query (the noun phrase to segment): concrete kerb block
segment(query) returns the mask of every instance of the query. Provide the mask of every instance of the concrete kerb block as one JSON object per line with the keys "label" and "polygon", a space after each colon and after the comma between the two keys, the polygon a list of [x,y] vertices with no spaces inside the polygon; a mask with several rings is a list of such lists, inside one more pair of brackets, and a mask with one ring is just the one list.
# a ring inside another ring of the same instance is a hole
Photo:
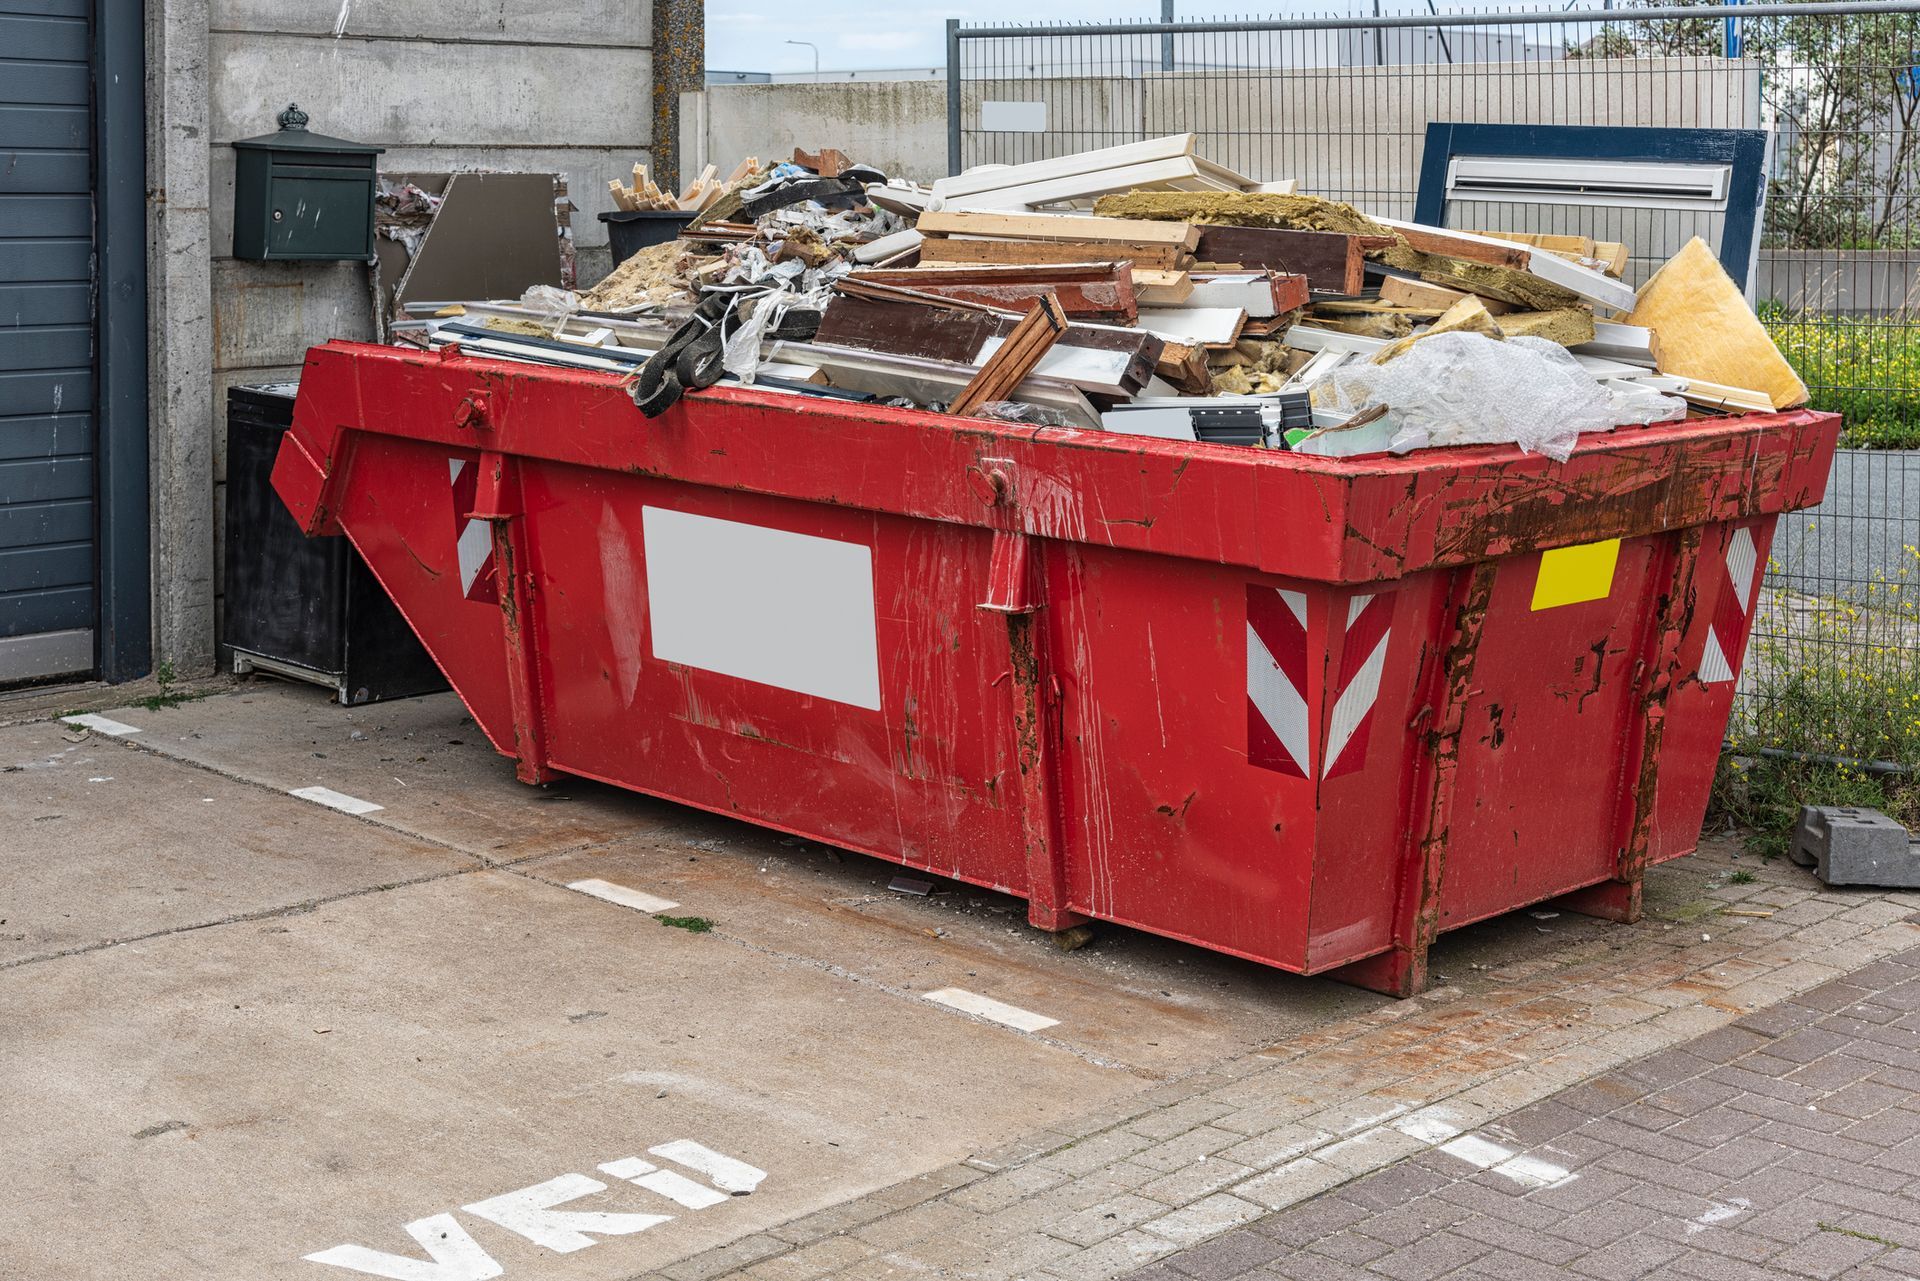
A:
{"label": "concrete kerb block", "polygon": [[1920,888],[1920,845],[1911,841],[1905,828],[1877,810],[1847,806],[1804,806],[1789,853],[1796,863],[1814,867],[1820,880],[1830,885],[1865,885],[1895,888]]}

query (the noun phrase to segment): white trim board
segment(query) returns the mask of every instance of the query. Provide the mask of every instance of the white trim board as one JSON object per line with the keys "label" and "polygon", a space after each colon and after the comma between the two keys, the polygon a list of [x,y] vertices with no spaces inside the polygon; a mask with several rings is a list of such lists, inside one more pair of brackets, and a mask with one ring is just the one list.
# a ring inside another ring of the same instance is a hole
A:
{"label": "white trim board", "polygon": [[1239,308],[1210,307],[1182,307],[1178,308],[1141,308],[1138,312],[1138,326],[1165,339],[1185,344],[1212,345],[1233,343],[1246,323],[1247,313]]}
{"label": "white trim board", "polygon": [[1051,159],[1006,166],[979,166],[957,175],[936,180],[932,188],[935,196],[943,198],[968,195],[1057,178],[1095,173],[1132,165],[1191,156],[1197,140],[1194,133],[1189,132],[1081,152]]}

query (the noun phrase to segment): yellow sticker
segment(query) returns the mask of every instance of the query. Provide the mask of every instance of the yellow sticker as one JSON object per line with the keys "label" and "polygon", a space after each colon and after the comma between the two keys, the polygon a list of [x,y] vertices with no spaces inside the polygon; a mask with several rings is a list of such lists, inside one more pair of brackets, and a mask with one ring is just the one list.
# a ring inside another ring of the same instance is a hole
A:
{"label": "yellow sticker", "polygon": [[1621,539],[1615,538],[1598,542],[1549,550],[1542,553],[1531,605],[1533,611],[1605,598],[1610,595]]}

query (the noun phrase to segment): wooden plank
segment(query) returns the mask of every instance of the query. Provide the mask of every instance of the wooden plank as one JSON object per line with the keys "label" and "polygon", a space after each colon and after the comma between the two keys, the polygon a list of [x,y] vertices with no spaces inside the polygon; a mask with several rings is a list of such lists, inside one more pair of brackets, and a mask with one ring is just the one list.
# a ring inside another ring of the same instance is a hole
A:
{"label": "wooden plank", "polygon": [[931,237],[922,246],[922,261],[928,263],[1031,264],[1118,261],[1130,261],[1136,269],[1177,270],[1187,256],[1179,246],[1170,244],[1143,244],[1124,241],[1042,241]]}
{"label": "wooden plank", "polygon": [[861,270],[853,274],[853,279],[900,285],[940,297],[1010,309],[1028,307],[1043,297],[1055,297],[1066,314],[1074,319],[1133,324],[1138,312],[1130,269],[1122,264],[1080,264],[1056,266],[973,267]]}
{"label": "wooden plank", "polygon": [[633,200],[632,193],[617,180],[609,180],[608,185],[609,191],[618,209],[622,211],[635,211],[636,207]]}
{"label": "wooden plank", "polygon": [[1182,304],[1192,295],[1193,284],[1189,273],[1176,271],[1146,271],[1134,270],[1133,281],[1137,304],[1145,306],[1176,306]]}
{"label": "wooden plank", "polygon": [[1116,279],[1128,267],[1114,262],[1091,261],[1067,264],[1019,265],[925,265],[910,269],[860,269],[852,274],[855,279],[922,289],[932,285],[1084,282]]}
{"label": "wooden plank", "polygon": [[940,210],[929,210],[921,214],[916,227],[925,235],[967,235],[1018,239],[1116,241],[1155,244],[1170,244],[1191,252],[1200,236],[1197,227],[1182,223],[1053,214],[1019,214]]}
{"label": "wooden plank", "polygon": [[1382,218],[1378,220],[1401,234],[1412,248],[1421,252],[1437,254],[1518,270],[1527,270],[1534,256],[1531,248],[1525,245],[1468,233]]}
{"label": "wooden plank", "polygon": [[1012,332],[949,406],[948,413],[969,417],[984,404],[1005,400],[1034,369],[1046,353],[1068,328],[1068,319],[1057,299],[1048,294],[1038,299]]}
{"label": "wooden plank", "polygon": [[[1469,295],[1461,291],[1423,281],[1388,275],[1382,282],[1379,291],[1381,301],[1405,307],[1442,312]],[[1482,298],[1483,303],[1491,313],[1496,314],[1513,309],[1513,304]]]}
{"label": "wooden plank", "polygon": [[1365,250],[1380,239],[1345,234],[1281,229],[1202,225],[1195,257],[1207,263],[1236,263],[1245,268],[1305,275],[1311,292],[1344,296],[1361,293],[1365,280]]}
{"label": "wooden plank", "polygon": [[[942,361],[969,367],[977,364],[976,356],[989,338],[1006,335],[1020,319],[1020,314],[885,285],[862,284],[849,277],[835,284],[836,295],[826,310],[816,338],[818,342]],[[1128,396],[1138,392],[1152,375],[1164,344],[1161,338],[1142,329],[1078,322],[1071,327],[1060,345],[1123,353],[1123,372],[1117,381],[1087,382],[1069,375],[1066,379],[1099,396]]]}

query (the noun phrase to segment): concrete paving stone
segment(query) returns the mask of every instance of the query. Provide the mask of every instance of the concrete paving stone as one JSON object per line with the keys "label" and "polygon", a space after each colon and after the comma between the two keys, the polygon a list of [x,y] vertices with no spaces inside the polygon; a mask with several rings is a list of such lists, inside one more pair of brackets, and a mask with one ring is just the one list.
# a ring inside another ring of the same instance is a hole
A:
{"label": "concrete paving stone", "polygon": [[931,1237],[966,1235],[982,1218],[979,1213],[945,1200],[933,1200],[851,1229],[849,1236],[883,1251],[890,1251],[912,1242]]}
{"label": "concrete paving stone", "polygon": [[1720,1256],[1695,1254],[1681,1256],[1668,1265],[1667,1272],[1672,1276],[1686,1278],[1690,1281],[1779,1281],[1780,1273],[1762,1264]]}
{"label": "concrete paving stone", "polygon": [[1120,1276],[1172,1253],[1179,1248],[1175,1242],[1135,1228],[1074,1254],[1068,1260],[1048,1265],[1041,1271],[1068,1281],[1093,1281]]}
{"label": "concrete paving stone", "polygon": [[1019,1203],[1034,1195],[1054,1188],[1068,1181],[1069,1176],[1060,1171],[1036,1165],[1025,1165],[988,1175],[982,1179],[950,1194],[948,1199],[953,1203],[982,1213],[992,1213]]}
{"label": "concrete paving stone", "polygon": [[1366,1219],[1373,1213],[1373,1208],[1350,1201],[1338,1192],[1314,1198],[1260,1219],[1248,1228],[1272,1237],[1285,1246],[1302,1247]]}
{"label": "concrete paving stone", "polygon": [[1220,1150],[1217,1156],[1260,1170],[1270,1169],[1295,1159],[1313,1149],[1335,1140],[1337,1136],[1330,1130],[1288,1121],[1243,1142]]}
{"label": "concrete paving stone", "polygon": [[1184,1205],[1250,1179],[1257,1172],[1248,1167],[1216,1157],[1201,1161],[1196,1161],[1170,1173],[1142,1184],[1137,1189],[1138,1193],[1170,1206]]}
{"label": "concrete paving stone", "polygon": [[744,1273],[755,1281],[811,1281],[872,1257],[877,1251],[866,1243],[847,1236],[832,1236],[758,1263]]}
{"label": "concrete paving stone", "polygon": [[1405,1205],[1376,1213],[1355,1225],[1355,1230],[1394,1248],[1402,1247],[1450,1227],[1467,1216],[1469,1212],[1432,1197],[1425,1197]]}
{"label": "concrete paving stone", "polygon": [[1365,1265],[1392,1252],[1397,1247],[1369,1235],[1349,1229],[1329,1234],[1309,1243],[1309,1249],[1316,1254],[1354,1266]]}
{"label": "concrete paving stone", "polygon": [[1521,1266],[1521,1259],[1558,1268],[1585,1251],[1585,1247],[1505,1219],[1487,1215],[1477,1214],[1455,1224],[1450,1231],[1480,1242],[1491,1248],[1489,1253],[1505,1257],[1509,1280]]}
{"label": "concrete paving stone", "polygon": [[1227,1193],[1218,1193],[1141,1224],[1144,1230],[1184,1246],[1196,1245],[1259,1217],[1265,1212],[1264,1207]]}
{"label": "concrete paving stone", "polygon": [[1308,1157],[1300,1157],[1234,1187],[1236,1194],[1271,1209],[1281,1209],[1344,1182],[1348,1177],[1343,1171]]}
{"label": "concrete paving stone", "polygon": [[1368,1264],[1371,1270],[1399,1281],[1429,1281],[1455,1271],[1488,1253],[1492,1248],[1480,1241],[1449,1231],[1442,1231],[1394,1250]]}
{"label": "concrete paving stone", "polygon": [[1311,1252],[1305,1253],[1276,1260],[1264,1270],[1294,1281],[1378,1281],[1380,1274],[1342,1261]]}
{"label": "concrete paving stone", "polygon": [[1090,1246],[1167,1213],[1168,1206],[1151,1199],[1131,1194],[1121,1194],[1047,1223],[1044,1230],[1050,1235],[1079,1246]]}
{"label": "concrete paving stone", "polygon": [[660,1275],[672,1281],[705,1281],[747,1268],[766,1258],[784,1252],[789,1248],[787,1243],[769,1236],[753,1235],[732,1242],[689,1259],[670,1264],[659,1270]]}
{"label": "concrete paving stone", "polygon": [[1773,1257],[1768,1263],[1782,1273],[1825,1279],[1836,1277],[1854,1267],[1881,1259],[1891,1252],[1888,1246],[1831,1231],[1821,1230],[1803,1242]]}
{"label": "concrete paving stone", "polygon": [[1169,1274],[1201,1281],[1231,1281],[1287,1253],[1288,1248],[1267,1235],[1237,1229],[1176,1256],[1171,1264],[1155,1265],[1167,1268]]}
{"label": "concrete paving stone", "polygon": [[1682,1253],[1682,1248],[1649,1235],[1639,1235],[1611,1242],[1581,1257],[1571,1264],[1572,1270],[1582,1275],[1598,1278],[1602,1281],[1630,1281],[1645,1276],[1658,1274],[1658,1270]]}
{"label": "concrete paving stone", "polygon": [[1660,1158],[1628,1150],[1621,1150],[1608,1155],[1582,1171],[1583,1176],[1603,1172],[1622,1175],[1643,1184],[1666,1188],[1679,1192],[1713,1192],[1725,1185],[1725,1178],[1696,1166],[1685,1166]]}
{"label": "concrete paving stone", "polygon": [[1151,1111],[1128,1122],[1125,1128],[1146,1138],[1162,1141],[1184,1134],[1197,1127],[1206,1125],[1234,1110],[1230,1105],[1208,1097],[1192,1097]]}
{"label": "concrete paving stone", "polygon": [[1768,1034],[1736,1023],[1705,1033],[1692,1043],[1692,1051],[1696,1056],[1716,1064],[1730,1063],[1767,1043],[1772,1037]]}
{"label": "concrete paving stone", "polygon": [[1402,1206],[1438,1190],[1451,1182],[1447,1177],[1419,1164],[1403,1161],[1392,1165],[1375,1176],[1357,1181],[1347,1186],[1342,1198],[1377,1212]]}
{"label": "concrete paving stone", "polygon": [[1168,1173],[1220,1152],[1224,1149],[1243,1142],[1242,1136],[1210,1126],[1202,1125],[1181,1134],[1162,1140],[1133,1154],[1132,1160],[1157,1172]]}

